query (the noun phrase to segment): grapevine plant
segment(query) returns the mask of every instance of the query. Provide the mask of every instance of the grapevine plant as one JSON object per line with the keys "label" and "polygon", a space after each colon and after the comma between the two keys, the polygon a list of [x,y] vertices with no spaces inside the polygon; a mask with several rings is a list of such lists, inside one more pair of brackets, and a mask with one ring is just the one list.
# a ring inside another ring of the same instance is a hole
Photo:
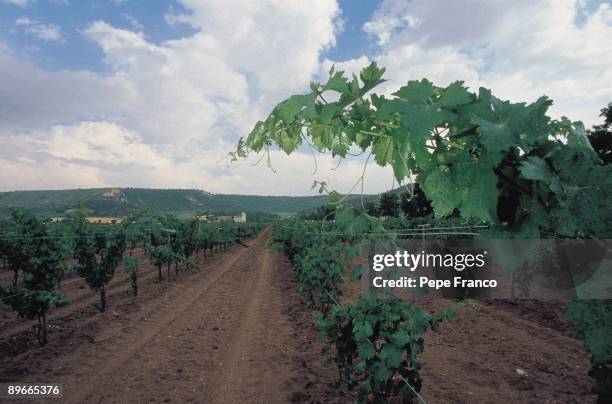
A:
{"label": "grapevine plant", "polygon": [[169,276],[169,269],[172,262],[174,258],[174,253],[171,248],[166,245],[161,244],[156,246],[148,245],[146,251],[150,262],[158,268],[158,274],[157,281],[160,282],[162,281],[162,265],[166,264],[168,269],[167,271]]}
{"label": "grapevine plant", "polygon": [[282,243],[283,249],[295,268],[294,274],[304,298],[312,308],[326,314],[337,301],[341,293],[341,287],[343,279],[343,265],[341,260],[342,248],[337,237],[322,232],[316,225],[294,220],[275,223],[273,229],[273,241]]}
{"label": "grapevine plant", "polygon": [[[341,160],[358,152],[364,165],[363,173],[354,185],[363,184],[367,167],[372,159],[380,166],[390,166],[398,184],[417,183],[425,199],[431,203],[436,221],[452,216],[466,221],[487,223],[494,230],[490,236],[501,238],[610,238],[612,234],[612,209],[608,206],[612,196],[612,168],[602,163],[588,141],[584,125],[564,117],[554,120],[545,114],[553,101],[544,96],[529,104],[503,101],[484,88],[472,93],[459,80],[445,87],[434,86],[429,80],[410,81],[389,96],[370,92],[384,82],[384,70],[373,63],[349,78],[332,67],[326,83],[312,82],[308,93],[291,97],[277,105],[266,119],[258,122],[248,136],[239,140],[236,150],[228,156],[233,160],[247,157],[251,152],[267,154],[270,165],[270,150],[275,144],[288,155],[303,145],[312,148],[313,152],[330,153]],[[612,365],[611,342],[612,329],[609,322],[592,322],[612,306],[611,300],[582,304],[573,303],[569,317],[577,322],[579,334],[592,354],[595,366]],[[356,345],[345,341],[357,341],[362,333],[354,324],[348,328],[347,318],[355,319],[379,305],[376,310],[391,310],[388,314],[397,320],[405,304],[380,300],[332,310],[340,321],[324,327],[327,337],[336,342],[338,352],[349,349],[338,361],[342,368],[355,354]],[[389,380],[380,376],[394,373],[378,373],[373,363],[380,363],[382,352],[376,352],[376,362],[360,361],[360,368],[351,370],[353,378],[359,378],[359,372],[378,376],[376,385],[366,384],[362,392],[370,391],[377,397],[383,391],[389,392]],[[397,371],[404,365],[397,354],[389,365]],[[420,338],[421,327],[410,338]],[[297,248],[291,245],[290,255]]]}
{"label": "grapevine plant", "polygon": [[[9,306],[21,317],[38,320],[37,336],[39,343],[44,344],[48,341],[47,314],[50,308],[69,304],[64,296],[59,293],[60,282],[65,272],[74,268],[92,289],[100,292],[100,308],[103,312],[106,307],[106,287],[111,280],[117,267],[122,263],[129,277],[134,295],[138,293],[139,256],[122,257],[126,248],[132,249],[145,240],[146,231],[150,231],[150,239],[158,245],[145,248],[152,263],[158,265],[159,277],[161,279],[161,264],[168,264],[184,256],[189,258],[200,248],[209,248],[220,243],[227,245],[238,236],[254,236],[264,227],[260,224],[254,223],[243,224],[225,223],[206,224],[195,221],[181,221],[174,217],[161,217],[162,224],[177,229],[177,235],[170,246],[161,243],[168,241],[158,231],[160,218],[151,216],[145,211],[140,211],[129,217],[120,225],[104,226],[88,225],[83,212],[77,212],[68,228],[39,219],[24,210],[13,210],[8,220],[0,220],[0,254],[2,265],[12,271],[11,287],[0,286],[0,301]],[[73,265],[67,260],[71,256],[77,259]]]}
{"label": "grapevine plant", "polygon": [[327,314],[341,293],[341,288],[343,277],[343,267],[340,259],[341,253],[341,248],[339,244],[328,245],[320,242],[308,247],[296,264],[295,276],[300,285],[300,288],[305,298],[315,309]]}
{"label": "grapevine plant", "polygon": [[126,241],[125,230],[122,225],[117,229],[109,232],[108,234],[98,233],[92,235],[83,214],[80,212],[74,216],[73,229],[76,237],[74,247],[74,256],[77,261],[76,268],[78,275],[82,277],[92,290],[100,292],[100,311],[104,312],[106,308],[106,287],[113,277],[115,270],[122,261],[124,252],[126,248]]}
{"label": "grapevine plant", "polygon": [[355,257],[361,250],[355,244],[372,230],[372,219],[363,218],[361,213],[356,214],[349,209],[341,209],[337,212],[335,225],[321,229],[320,225],[293,220],[275,222],[273,229],[273,240],[281,245],[294,267],[294,274],[304,299],[316,310],[322,339],[326,339],[332,349],[325,349],[326,353],[333,354],[333,359],[338,367],[340,379],[350,387],[359,386],[358,401],[364,402],[371,398],[383,403],[389,397],[396,397],[408,402],[415,400],[421,385],[417,356],[422,350],[424,333],[430,328],[436,328],[440,316],[433,316],[396,298],[385,298],[363,295],[356,304],[339,305],[346,263],[342,259]]}
{"label": "grapevine plant", "polygon": [[326,84],[311,83],[311,93],[293,96],[277,105],[266,120],[258,122],[245,140],[241,138],[235,151],[229,154],[234,159],[245,157],[251,152],[267,152],[275,144],[288,155],[304,143],[320,152],[331,152],[333,157],[345,158],[353,148],[366,154],[366,165],[372,156],[380,166],[391,166],[396,180],[403,184],[415,179],[432,205],[437,218],[443,218],[457,210],[463,218],[482,220],[526,238],[537,238],[550,235],[574,237],[609,235],[612,223],[608,202],[612,196],[612,168],[598,164],[598,157],[588,142],[583,124],[564,118],[552,120],[545,114],[553,101],[543,96],[532,104],[504,102],[492,95],[490,90],[481,87],[477,93],[470,92],[460,80],[445,87],[437,87],[427,80],[410,81],[389,97],[368,93],[382,83],[384,70],[373,63],[348,80],[342,71],[330,70],[330,77]]}
{"label": "grapevine plant", "polygon": [[12,286],[16,288],[19,280],[19,272],[26,269],[29,259],[29,253],[28,248],[29,244],[27,238],[31,230],[30,226],[25,225],[25,220],[26,214],[22,211],[16,210],[11,212],[11,217],[13,226],[7,226],[7,230],[12,230],[15,237],[2,240],[2,245],[3,253],[6,258],[5,264],[13,273],[13,277]]}
{"label": "grapevine plant", "polygon": [[576,300],[571,303],[566,313],[566,318],[576,323],[576,333],[578,338],[582,339],[592,355],[591,359],[593,366],[589,375],[595,379],[595,383],[593,391],[598,395],[600,403],[607,403],[612,402],[612,331],[612,301],[584,300]]}
{"label": "grapevine plant", "polygon": [[19,267],[23,272],[23,280],[22,285],[5,288],[0,287],[0,299],[15,310],[19,316],[30,319],[37,318],[38,322],[37,338],[40,344],[46,344],[48,339],[47,334],[47,311],[54,306],[61,306],[68,303],[64,296],[57,291],[56,287],[63,272],[62,267],[64,259],[60,245],[56,238],[51,238],[44,224],[34,216],[24,211],[18,210],[12,212],[12,218],[18,231],[13,241],[19,255],[24,254],[26,258]]}
{"label": "grapevine plant", "polygon": [[131,255],[123,258],[123,266],[125,271],[129,276],[133,294],[136,297],[138,293],[138,280],[140,261],[139,257],[131,256]]}
{"label": "grapevine plant", "polygon": [[364,402],[368,399],[372,399],[376,402],[386,402],[387,398],[395,397],[404,402],[417,401],[422,382],[418,372],[421,366],[417,360],[417,355],[423,351],[423,336],[429,328],[436,328],[437,321],[423,310],[408,304],[396,298],[386,299],[366,295],[362,295],[356,304],[343,307],[336,304],[327,318],[321,316],[319,322],[322,336],[327,338],[335,348],[334,360],[337,364],[341,379],[350,386],[359,385],[359,401]]}

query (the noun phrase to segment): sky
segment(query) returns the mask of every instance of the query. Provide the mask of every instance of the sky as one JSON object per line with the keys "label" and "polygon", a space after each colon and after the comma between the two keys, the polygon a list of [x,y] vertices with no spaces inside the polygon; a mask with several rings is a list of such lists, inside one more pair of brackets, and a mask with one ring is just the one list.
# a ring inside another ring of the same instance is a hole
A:
{"label": "sky", "polygon": [[[345,160],[341,164],[324,155],[314,156],[304,149],[289,156],[272,152],[273,171],[252,159],[227,166],[223,157],[279,102],[293,94],[308,91],[310,80],[324,81],[331,65],[353,73],[374,60],[386,68],[388,81],[378,92],[390,93],[408,81],[426,77],[441,87],[460,79],[473,90],[487,86],[498,97],[516,102],[532,102],[544,94],[555,100],[549,115],[583,121],[588,126],[600,123],[599,110],[612,101],[612,4],[608,1],[564,0],[188,0],[0,0],[0,191],[105,187],[193,188],[216,193],[275,195],[309,195],[314,180],[323,180],[340,192],[348,192],[363,170],[363,160]],[[394,186],[391,170],[370,164],[366,173],[365,192],[382,192]]]}

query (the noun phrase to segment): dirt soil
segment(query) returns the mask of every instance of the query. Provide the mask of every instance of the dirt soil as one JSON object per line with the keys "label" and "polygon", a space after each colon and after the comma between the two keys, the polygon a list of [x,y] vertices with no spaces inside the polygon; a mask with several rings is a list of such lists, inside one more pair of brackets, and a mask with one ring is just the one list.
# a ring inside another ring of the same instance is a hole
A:
{"label": "dirt soil", "polygon": [[[186,402],[209,403],[275,403],[298,402],[346,403],[354,401],[354,393],[336,384],[336,369],[323,366],[322,346],[313,322],[313,313],[301,299],[288,262],[282,254],[269,251],[266,245],[270,234],[269,228],[257,238],[247,241],[248,249],[238,245],[201,263],[198,271],[184,271],[161,283],[153,283],[154,269],[146,264],[138,298],[132,297],[121,273],[109,296],[109,309],[101,315],[91,305],[97,298],[75,280],[65,286],[67,292],[80,298],[76,304],[51,313],[49,344],[41,348],[33,343],[32,322],[15,321],[5,313],[0,318],[0,381],[45,382],[64,383],[64,403]],[[458,316],[445,323],[438,332],[427,335],[423,355],[423,397],[430,403],[591,403],[588,356],[578,341],[571,337],[571,330],[560,318],[557,308],[540,309],[542,305],[524,307],[513,304],[483,303],[477,306],[463,309]],[[422,302],[429,309],[439,308],[450,302]]]}

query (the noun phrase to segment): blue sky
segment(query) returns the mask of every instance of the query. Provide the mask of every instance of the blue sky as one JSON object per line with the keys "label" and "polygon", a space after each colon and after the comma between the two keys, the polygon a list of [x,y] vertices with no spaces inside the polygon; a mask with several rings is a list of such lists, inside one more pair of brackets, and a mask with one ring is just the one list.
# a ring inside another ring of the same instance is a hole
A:
{"label": "blue sky", "polygon": [[[103,73],[107,68],[102,61],[104,54],[96,44],[81,33],[91,21],[102,20],[116,27],[131,30],[141,30],[151,42],[158,43],[187,36],[196,31],[185,24],[169,25],[164,18],[167,13],[179,13],[187,11],[181,3],[176,1],[156,0],[139,1],[87,0],[79,1],[41,0],[22,6],[9,2],[0,0],[0,40],[15,49],[21,49],[33,62],[47,69],[86,69]],[[322,55],[333,60],[348,60],[369,52],[376,48],[376,41],[362,30],[362,26],[371,18],[374,11],[380,4],[379,0],[343,0],[339,2],[342,12],[342,26],[336,38],[336,45],[325,50]],[[45,24],[53,24],[59,27],[63,40],[59,41],[41,39],[15,27],[15,21],[23,17]]]}
{"label": "blue sky", "polygon": [[[169,26],[164,19],[164,15],[171,10],[180,11],[185,10],[178,2],[157,0],[116,2],[111,0],[85,1],[56,1],[40,0],[22,7],[12,4],[0,2],[0,19],[1,33],[0,39],[14,48],[34,48],[27,53],[39,65],[48,69],[89,69],[95,71],[104,71],[105,67],[102,61],[103,53],[96,44],[80,33],[92,21],[103,20],[119,28],[132,29],[141,29],[151,41],[158,43],[170,39],[179,38],[194,32],[186,25]],[[42,24],[54,24],[60,27],[63,41],[50,41],[34,37],[15,27],[15,21],[23,17],[38,21]]]}
{"label": "blue sky", "polygon": [[[146,0],[0,0],[0,161],[0,190],[124,186],[206,189],[211,192],[289,195],[310,194],[313,180],[324,180],[340,192],[348,191],[362,171],[362,160],[349,160],[333,171],[337,163],[325,155],[316,156],[319,170],[313,175],[314,162],[309,152],[301,151],[288,157],[274,151],[272,158],[277,172],[245,162],[228,167],[219,159],[280,101],[293,94],[307,91],[310,80],[323,80],[332,63],[352,74],[374,59],[387,69],[387,83],[378,90],[388,94],[409,80],[427,78],[442,86],[461,79],[473,90],[485,85],[502,99],[530,102],[545,94],[555,100],[549,114],[555,118],[564,115],[591,125],[599,123],[598,111],[612,100],[612,7],[609,1],[593,0],[304,0]],[[372,164],[366,177],[366,192],[381,192],[394,185],[390,171]]]}

